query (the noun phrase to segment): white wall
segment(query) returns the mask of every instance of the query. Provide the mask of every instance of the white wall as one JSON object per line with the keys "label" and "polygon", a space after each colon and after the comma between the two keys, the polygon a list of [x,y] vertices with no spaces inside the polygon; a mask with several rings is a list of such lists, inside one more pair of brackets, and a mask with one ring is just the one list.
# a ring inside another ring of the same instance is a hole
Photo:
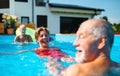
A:
{"label": "white wall", "polygon": [[21,16],[26,16],[24,17],[28,16],[29,18],[29,22],[32,23],[32,0],[28,0],[28,2],[15,2],[15,16],[16,14],[19,18],[20,23],[21,21]]}
{"label": "white wall", "polygon": [[51,34],[60,33],[60,20],[59,15],[55,14],[54,15],[52,14],[48,16],[48,29],[49,29]]}
{"label": "white wall", "polygon": [[[90,13],[89,15],[83,14],[69,13],[62,13],[64,12],[60,13],[60,10],[55,8],[57,10],[59,10],[59,13],[53,13],[54,9],[51,9],[47,4],[46,8],[45,6],[41,7],[43,6],[36,6],[35,0],[34,1],[34,22],[35,26],[37,24],[37,20],[35,19],[37,19],[37,15],[46,15],[47,17],[47,22],[48,20],[47,24],[48,22],[47,26],[50,31],[50,33],[54,34],[59,33],[60,33],[60,16],[67,17],[76,17],[80,18],[78,17],[84,17],[82,18],[86,17],[89,18],[91,17]],[[0,9],[0,12],[3,13],[3,12],[13,14],[19,17],[19,21],[21,24],[21,16],[28,16],[29,18],[29,22],[32,23],[33,23],[32,20],[32,9],[33,11],[32,6],[32,0],[28,0],[28,2],[15,2],[14,0],[10,0],[10,9]],[[69,9],[68,9],[71,13],[74,9],[70,11]],[[66,10],[67,12],[67,9]]]}
{"label": "white wall", "polygon": [[42,6],[44,7],[38,6],[40,7],[35,7],[35,12],[34,10],[35,16],[34,15],[35,25],[37,22],[36,18],[37,20],[37,15],[46,15],[47,17],[47,22],[48,20],[47,24],[48,22],[47,26],[51,34],[55,33],[59,33],[60,31],[59,27],[60,25],[59,20],[60,22],[59,17],[59,15],[51,13],[50,9],[49,8],[47,4],[46,7]]}
{"label": "white wall", "polygon": [[48,28],[51,34],[55,34],[60,33],[60,16],[67,17],[79,17],[77,18],[81,17],[85,18],[89,18],[92,16],[90,15],[84,15],[76,14],[72,14],[66,13],[68,14],[62,13],[55,13],[51,12],[51,10],[49,6],[47,5],[46,7],[42,7],[38,6],[40,7],[35,7],[35,12],[34,10],[35,16],[34,21],[35,19],[35,25],[37,22],[36,18],[37,20],[36,16],[37,17],[36,15],[46,15],[48,19],[47,18],[48,24],[47,23],[48,27]]}
{"label": "white wall", "polygon": [[0,13],[9,13],[10,10],[8,9],[0,9]]}
{"label": "white wall", "polygon": [[85,18],[89,18],[91,16],[87,15],[79,15],[75,14],[77,15],[73,14],[75,15],[69,14],[60,14],[52,13],[48,15],[48,27],[50,31],[52,34],[56,33],[60,33],[60,18],[61,16],[66,17],[76,17],[81,18],[79,17]]}
{"label": "white wall", "polygon": [[10,14],[15,15],[15,4],[14,0],[10,0]]}

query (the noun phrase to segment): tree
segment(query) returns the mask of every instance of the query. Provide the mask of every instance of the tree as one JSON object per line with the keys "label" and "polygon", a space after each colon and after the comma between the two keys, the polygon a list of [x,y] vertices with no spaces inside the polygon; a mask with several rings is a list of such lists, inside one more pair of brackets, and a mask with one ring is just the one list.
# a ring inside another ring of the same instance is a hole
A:
{"label": "tree", "polygon": [[116,34],[120,34],[120,23],[116,24],[115,22],[113,25],[114,26],[112,26]]}
{"label": "tree", "polygon": [[105,20],[108,21],[108,20],[107,16],[102,16],[104,17],[100,17],[100,18]]}

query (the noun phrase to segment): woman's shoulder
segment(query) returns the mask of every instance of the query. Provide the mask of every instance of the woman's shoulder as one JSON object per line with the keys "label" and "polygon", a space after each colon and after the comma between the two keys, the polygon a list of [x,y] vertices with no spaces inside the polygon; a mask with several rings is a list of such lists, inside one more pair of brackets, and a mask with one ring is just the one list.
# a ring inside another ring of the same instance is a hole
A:
{"label": "woman's shoulder", "polygon": [[49,49],[44,48],[46,49],[40,48],[36,48],[33,50],[41,52],[45,51],[49,51]]}
{"label": "woman's shoulder", "polygon": [[34,48],[35,51],[40,51],[42,49],[38,48]]}

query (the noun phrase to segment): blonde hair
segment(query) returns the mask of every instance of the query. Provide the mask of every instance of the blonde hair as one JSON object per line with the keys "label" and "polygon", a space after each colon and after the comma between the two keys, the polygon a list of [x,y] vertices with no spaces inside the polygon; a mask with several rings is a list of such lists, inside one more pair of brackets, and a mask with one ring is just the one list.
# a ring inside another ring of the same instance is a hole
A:
{"label": "blonde hair", "polygon": [[41,31],[43,31],[47,32],[47,33],[49,36],[49,32],[47,28],[43,27],[41,27],[37,28],[37,30],[35,32],[35,39],[37,40],[38,37]]}

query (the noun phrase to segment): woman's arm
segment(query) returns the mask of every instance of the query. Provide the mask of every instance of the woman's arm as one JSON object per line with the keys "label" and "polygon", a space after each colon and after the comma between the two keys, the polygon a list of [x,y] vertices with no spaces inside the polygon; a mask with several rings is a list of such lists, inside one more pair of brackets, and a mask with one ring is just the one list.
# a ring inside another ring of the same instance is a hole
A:
{"label": "woman's arm", "polygon": [[30,50],[22,50],[15,52],[0,52],[0,54],[19,54],[24,52],[35,51],[34,49]]}

